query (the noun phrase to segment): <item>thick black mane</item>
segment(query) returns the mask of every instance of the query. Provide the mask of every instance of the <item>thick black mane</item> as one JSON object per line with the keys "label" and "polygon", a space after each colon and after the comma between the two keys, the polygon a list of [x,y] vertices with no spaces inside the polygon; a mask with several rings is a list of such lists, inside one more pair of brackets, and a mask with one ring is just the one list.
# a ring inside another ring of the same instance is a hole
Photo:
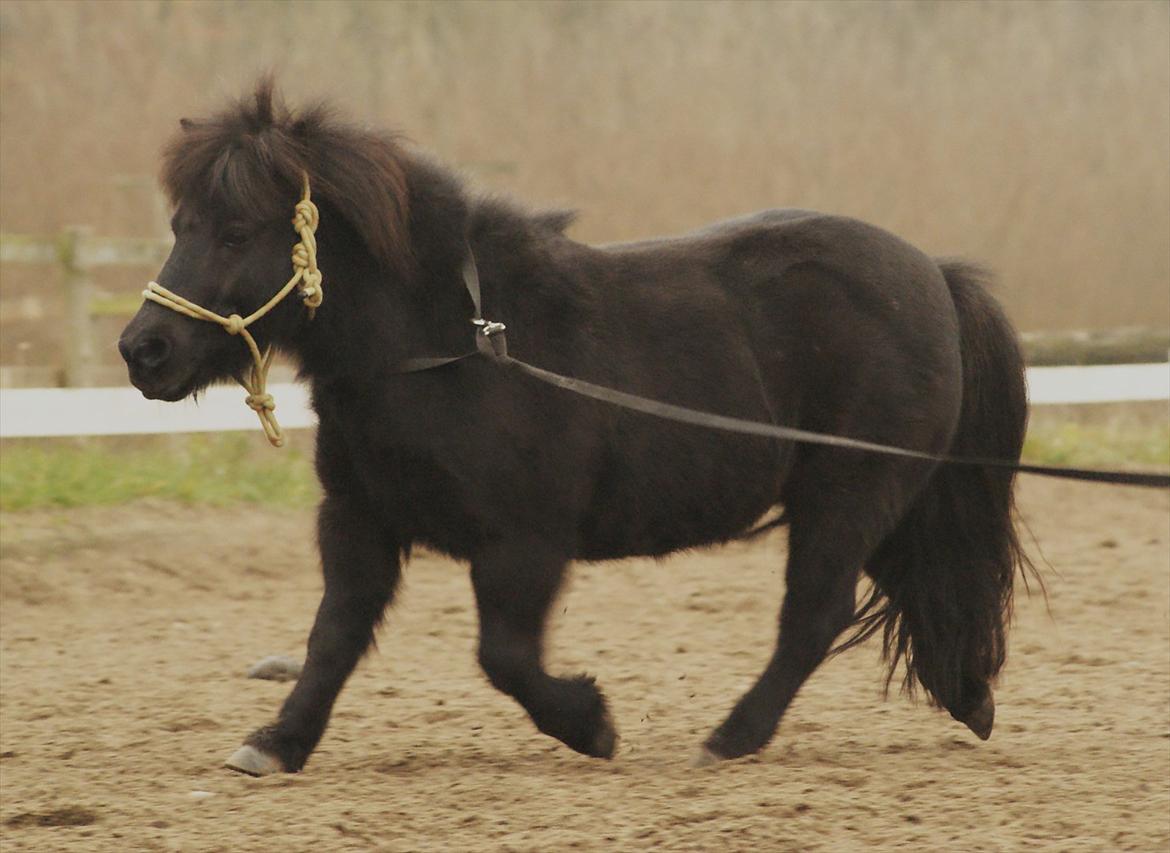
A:
{"label": "thick black mane", "polygon": [[162,183],[169,198],[176,207],[188,198],[249,215],[287,216],[300,192],[302,175],[308,173],[315,200],[338,212],[354,228],[373,257],[387,269],[405,271],[410,266],[409,209],[411,194],[406,183],[409,157],[395,135],[349,125],[337,119],[330,108],[323,103],[293,112],[277,96],[271,78],[262,79],[250,99],[239,101],[208,119],[182,120],[180,130],[163,149]]}
{"label": "thick black mane", "polygon": [[[280,98],[270,78],[261,78],[251,98],[239,100],[208,119],[181,119],[180,129],[164,148],[161,179],[168,198],[175,207],[190,199],[248,216],[285,217],[300,192],[302,175],[308,174],[315,201],[346,219],[377,264],[405,279],[412,279],[438,233],[448,232],[466,218],[469,201],[458,177],[420,153],[409,150],[398,135],[345,123],[323,102],[293,112]],[[573,210],[550,210],[530,213],[506,198],[487,197],[477,203],[487,218],[507,222],[523,231],[563,233],[577,217]]]}

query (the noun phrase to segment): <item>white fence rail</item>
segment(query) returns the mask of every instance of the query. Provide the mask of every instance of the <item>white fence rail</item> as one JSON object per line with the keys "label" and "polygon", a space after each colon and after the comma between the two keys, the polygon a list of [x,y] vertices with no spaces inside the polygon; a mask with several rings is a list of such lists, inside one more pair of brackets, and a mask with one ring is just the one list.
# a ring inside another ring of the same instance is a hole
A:
{"label": "white fence rail", "polygon": [[1034,367],[1027,370],[1030,404],[1035,405],[1065,404],[1063,405],[1163,401],[1170,400],[1170,363],[1153,363],[1149,364]]}
{"label": "white fence rail", "polygon": [[[259,429],[255,415],[243,403],[244,390],[234,387],[210,388],[198,402],[167,403],[145,400],[134,388],[101,388],[0,389],[0,438],[179,433]],[[1151,364],[1029,368],[1028,377],[1032,405],[1170,401],[1170,363]],[[282,427],[289,429],[313,427],[316,423],[305,386],[291,383],[269,386],[278,404],[277,415]]]}

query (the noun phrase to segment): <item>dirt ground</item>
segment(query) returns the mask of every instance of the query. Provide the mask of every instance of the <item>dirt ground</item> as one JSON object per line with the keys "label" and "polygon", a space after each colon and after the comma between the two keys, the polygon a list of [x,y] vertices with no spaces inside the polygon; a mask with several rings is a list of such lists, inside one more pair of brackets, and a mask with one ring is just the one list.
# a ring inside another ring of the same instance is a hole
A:
{"label": "dirt ground", "polygon": [[252,728],[269,720],[289,685],[244,678],[249,664],[272,652],[300,655],[320,591],[310,512],[194,509],[152,502],[112,509],[6,514],[0,568],[0,840],[5,850],[763,850],[940,849],[1165,850],[1170,844],[1170,495],[1160,492],[1025,480],[1022,509],[1047,559],[1048,598],[1020,598],[1008,667],[997,693],[998,728],[986,744],[937,711],[895,695],[883,703],[876,647],[857,649],[820,669],[795,702],[772,745],[761,755],[711,768],[687,767],[697,745],[764,665],[771,649],[782,580],[783,533],[761,542],[649,561],[580,566],[557,608],[550,654],[552,670],[593,672],[607,691],[623,740],[614,762],[586,759],[538,734],[516,705],[493,691],[475,666],[472,598],[464,567],[434,556],[417,554],[379,644],[343,692],[325,740],[302,774],[254,779],[223,770],[222,762]]}

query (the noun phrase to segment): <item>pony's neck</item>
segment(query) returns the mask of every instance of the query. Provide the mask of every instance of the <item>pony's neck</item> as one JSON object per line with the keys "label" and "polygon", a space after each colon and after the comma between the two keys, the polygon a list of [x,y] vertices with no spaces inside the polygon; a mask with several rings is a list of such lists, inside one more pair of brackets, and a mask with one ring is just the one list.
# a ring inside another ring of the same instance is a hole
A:
{"label": "pony's neck", "polygon": [[408,272],[392,274],[376,261],[337,211],[322,207],[318,257],[324,278],[325,303],[292,344],[303,375],[313,381],[358,381],[393,372],[407,358],[459,354],[472,346],[471,303],[462,280],[462,266],[467,253],[468,202],[456,178],[426,161],[411,161],[408,166],[411,253]]}

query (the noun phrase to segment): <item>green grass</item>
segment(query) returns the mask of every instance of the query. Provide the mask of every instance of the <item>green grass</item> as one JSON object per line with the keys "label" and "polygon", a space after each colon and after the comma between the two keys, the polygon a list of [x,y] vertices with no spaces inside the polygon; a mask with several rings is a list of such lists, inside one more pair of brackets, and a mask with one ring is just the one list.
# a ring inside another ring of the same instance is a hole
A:
{"label": "green grass", "polygon": [[119,504],[142,498],[162,498],[189,504],[217,505],[256,504],[290,507],[312,506],[320,495],[311,462],[297,449],[273,450],[253,434],[196,436],[182,439],[91,440],[86,442],[8,442],[0,452],[0,510],[10,510]]}
{"label": "green grass", "polygon": [[[188,504],[221,506],[251,504],[298,508],[312,506],[320,496],[311,461],[296,447],[273,450],[252,433],[201,436],[68,441],[7,442],[0,451],[0,511],[117,504],[143,498],[161,498]],[[1042,464],[1101,467],[1170,469],[1170,424],[1163,422],[1067,422],[1043,420],[1033,425],[1025,446],[1024,458]]]}
{"label": "green grass", "polygon": [[1170,467],[1170,424],[1102,424],[1069,422],[1037,424],[1030,429],[1024,447],[1023,457],[1031,463],[1078,467],[1161,468]]}

